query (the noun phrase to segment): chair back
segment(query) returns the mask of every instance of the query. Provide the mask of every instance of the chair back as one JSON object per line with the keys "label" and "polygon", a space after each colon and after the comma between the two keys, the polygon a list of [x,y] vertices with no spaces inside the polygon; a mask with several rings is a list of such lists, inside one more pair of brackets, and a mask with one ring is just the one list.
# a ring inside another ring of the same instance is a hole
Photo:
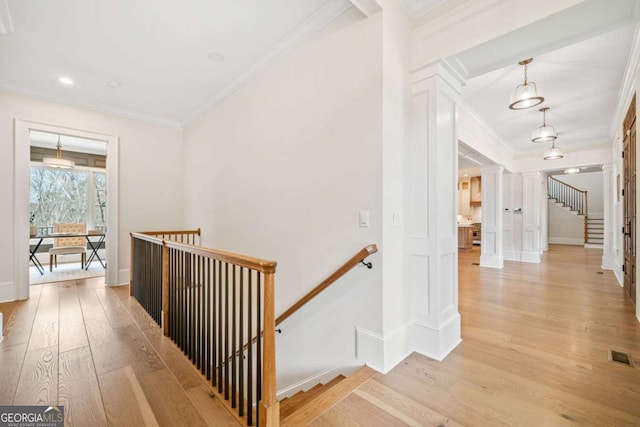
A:
{"label": "chair back", "polygon": [[[58,223],[54,225],[54,233],[75,233],[86,234],[86,223]],[[70,237],[54,238],[54,247],[75,246],[82,246],[86,245],[86,241],[84,236],[80,236],[78,237]]]}

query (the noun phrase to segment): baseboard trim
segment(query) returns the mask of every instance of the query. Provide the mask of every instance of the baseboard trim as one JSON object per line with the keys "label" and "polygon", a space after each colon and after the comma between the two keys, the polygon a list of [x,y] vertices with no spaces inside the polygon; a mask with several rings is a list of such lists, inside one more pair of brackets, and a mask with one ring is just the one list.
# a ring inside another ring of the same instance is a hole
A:
{"label": "baseboard trim", "polygon": [[128,285],[130,281],[130,269],[120,269],[118,273],[118,282],[114,284],[107,284],[107,286],[117,286]]}
{"label": "baseboard trim", "polygon": [[7,282],[3,283],[0,283],[0,302],[9,302],[17,300],[17,295],[15,286],[13,282]]}
{"label": "baseboard trim", "polygon": [[578,245],[584,245],[584,238],[576,238],[554,237],[549,237],[549,243],[552,244]]}
{"label": "baseboard trim", "polygon": [[530,251],[523,251],[521,255],[521,262],[534,263],[540,263],[541,261],[541,256],[539,252]]}
{"label": "baseboard trim", "polygon": [[347,376],[354,372],[362,366],[360,365],[354,364],[354,360],[350,359],[345,361],[337,366],[330,368],[311,376],[297,382],[276,392],[276,396],[277,400],[281,400],[287,397],[289,397],[300,391],[305,391],[313,387],[318,384],[323,384],[328,382],[340,375]]}
{"label": "baseboard trim", "polygon": [[521,261],[521,253],[520,251],[508,250],[504,250],[503,253],[503,259],[506,261]]}
{"label": "baseboard trim", "polygon": [[447,322],[440,324],[438,329],[423,325],[414,324],[412,328],[415,346],[415,351],[423,355],[438,361],[442,361],[454,348],[462,342],[461,335],[461,321],[459,313],[455,313]]}
{"label": "baseboard trim", "polygon": [[482,267],[495,268],[500,269],[504,267],[504,259],[502,256],[490,255],[480,255],[480,266]]}
{"label": "baseboard trim", "polygon": [[356,329],[356,354],[359,360],[378,372],[387,373],[414,351],[411,326],[411,321],[391,331],[383,336],[377,333],[358,327]]}

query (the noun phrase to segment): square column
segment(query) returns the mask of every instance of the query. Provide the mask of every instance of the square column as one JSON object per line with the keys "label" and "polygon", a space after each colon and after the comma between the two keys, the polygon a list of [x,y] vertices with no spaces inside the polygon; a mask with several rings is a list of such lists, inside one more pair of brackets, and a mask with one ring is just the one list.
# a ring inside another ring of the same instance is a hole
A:
{"label": "square column", "polygon": [[615,263],[615,255],[613,242],[614,238],[613,215],[615,199],[617,196],[613,175],[613,169],[611,164],[607,164],[602,166],[603,173],[604,219],[602,268],[613,270]]}
{"label": "square column", "polygon": [[500,165],[495,166],[485,166],[481,168],[482,190],[482,210],[481,247],[480,266],[494,268],[503,268],[504,264],[503,247],[503,177],[504,167]]}
{"label": "square column", "polygon": [[408,205],[409,218],[408,231],[409,272],[412,288],[412,335],[415,351],[440,361],[461,341],[458,307],[457,238],[457,147],[456,102],[460,93],[461,79],[445,61],[441,60],[415,70],[411,74],[411,115],[409,123],[411,133],[407,159],[408,163],[407,186],[409,190]]}
{"label": "square column", "polygon": [[539,263],[541,260],[542,249],[541,242],[541,224],[542,216],[541,209],[546,209],[547,205],[542,203],[542,175],[540,172],[522,173],[522,195],[523,199],[522,214],[522,262],[528,262]]}

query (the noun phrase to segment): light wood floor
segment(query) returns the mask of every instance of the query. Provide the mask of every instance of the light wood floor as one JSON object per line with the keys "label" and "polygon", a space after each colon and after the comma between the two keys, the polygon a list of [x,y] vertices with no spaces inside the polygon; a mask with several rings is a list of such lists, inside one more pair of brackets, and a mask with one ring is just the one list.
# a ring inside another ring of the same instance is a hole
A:
{"label": "light wood floor", "polygon": [[612,349],[630,353],[640,363],[640,328],[633,306],[609,271],[599,275],[602,251],[572,246],[553,245],[540,265],[506,262],[503,270],[482,268],[471,264],[479,260],[479,248],[459,254],[459,295],[463,342],[440,363],[415,353],[386,375],[376,375],[314,422],[318,426],[348,426],[445,425],[492,426],[509,425],[532,426],[561,426],[570,425],[613,426],[640,425],[640,370],[607,361],[607,350]]}
{"label": "light wood floor", "polygon": [[206,384],[180,350],[162,336],[158,327],[128,295],[128,287],[104,288],[104,278],[98,278],[31,286],[31,297],[25,301],[0,304],[5,323],[5,338],[0,344],[0,405],[64,405],[66,426],[183,426],[239,426],[218,402],[211,398]]}
{"label": "light wood floor", "polygon": [[[529,426],[600,425],[640,425],[640,370],[607,361],[609,348],[629,353],[640,363],[640,329],[633,306],[609,271],[599,274],[601,251],[558,245],[552,246],[541,264],[507,263],[502,271],[471,265],[479,259],[478,249],[459,254],[459,294],[463,341],[442,363],[414,354],[386,375],[376,375],[311,423],[315,426],[475,425],[480,426],[518,425]],[[128,295],[127,288],[105,288],[99,278],[82,281],[33,286],[30,300],[0,305],[5,317],[5,339],[0,345],[0,404],[61,404],[66,406],[68,425],[159,425],[166,426],[197,425],[231,426],[237,424],[208,394],[207,387],[179,350],[161,336],[159,329]]]}

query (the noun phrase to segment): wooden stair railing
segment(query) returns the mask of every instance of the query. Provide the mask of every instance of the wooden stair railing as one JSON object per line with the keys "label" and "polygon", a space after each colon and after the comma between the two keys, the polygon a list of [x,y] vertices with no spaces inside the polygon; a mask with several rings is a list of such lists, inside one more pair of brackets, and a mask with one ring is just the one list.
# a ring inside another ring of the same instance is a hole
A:
{"label": "wooden stair railing", "polygon": [[377,252],[377,247],[374,243],[363,248],[328,277],[313,289],[301,298],[284,312],[275,319],[276,326],[278,325],[288,318],[305,305],[317,295],[329,287],[350,270],[360,263],[362,263],[370,269],[372,268],[372,264],[363,262],[367,257]]}
{"label": "wooden stair railing", "polygon": [[552,177],[553,176],[548,176],[547,183],[548,197],[555,200],[564,206],[569,208],[578,215],[584,215],[584,242],[585,244],[589,242],[588,218],[588,192],[585,190],[581,190]]}
{"label": "wooden stair railing", "polygon": [[[199,229],[186,232],[156,232],[132,233],[131,293],[159,324],[163,330],[185,354],[212,386],[212,392],[240,422],[247,425],[279,426],[279,403],[276,399],[275,344],[275,317],[274,284],[276,262],[203,247],[155,236],[192,236],[199,235]],[[251,336],[256,336],[255,344],[246,348],[245,359],[234,356]]]}
{"label": "wooden stair railing", "polygon": [[547,183],[548,197],[557,201],[567,207],[568,207],[579,215],[587,216],[587,192],[567,184],[551,176],[548,176]]}

